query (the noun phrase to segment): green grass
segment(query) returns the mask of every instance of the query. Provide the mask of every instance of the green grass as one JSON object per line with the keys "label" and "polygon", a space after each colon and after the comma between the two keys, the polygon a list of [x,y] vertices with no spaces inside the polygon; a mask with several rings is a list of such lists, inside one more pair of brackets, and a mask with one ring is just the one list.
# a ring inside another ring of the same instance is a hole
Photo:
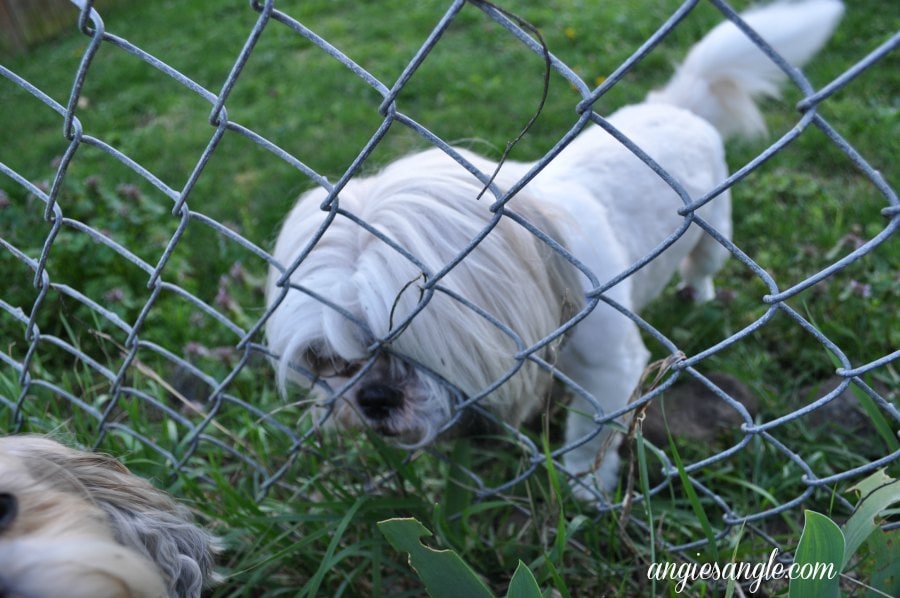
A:
{"label": "green grass", "polygon": [[[220,563],[227,580],[214,595],[420,595],[421,586],[404,558],[387,544],[375,524],[389,517],[416,517],[435,533],[433,545],[452,547],[501,593],[521,559],[532,568],[541,587],[579,595],[645,592],[648,559],[674,559],[632,524],[622,529],[613,515],[598,518],[558,489],[553,470],[540,468],[523,483],[487,500],[453,462],[476,471],[491,488],[528,467],[530,456],[510,440],[440,447],[448,461],[397,451],[374,439],[314,434],[291,461],[291,440],[274,427],[275,422],[298,432],[311,426],[301,397],[278,398],[268,364],[255,359],[232,379],[225,391],[269,414],[268,421],[226,402],[178,477],[156,452],[119,429],[108,432],[100,446],[194,505],[200,519],[225,538],[228,548]],[[734,189],[735,242],[785,289],[831,263],[885,227],[884,198],[820,132],[811,129]],[[269,24],[227,103],[229,118],[269,139],[334,181],[379,127],[380,96],[343,67],[278,23]],[[468,5],[398,98],[398,108],[443,138],[497,158],[536,110],[542,87],[542,62]],[[212,134],[209,103],[117,48],[104,44],[90,67],[78,113],[85,132],[128,154],[177,191],[182,188]],[[217,94],[257,17],[244,1],[124,3],[104,13],[105,26]],[[50,291],[35,319],[45,339],[31,357],[23,323],[0,309],[0,351],[18,364],[29,358],[28,375],[70,393],[102,414],[110,405],[114,385],[72,352],[82,351],[116,374],[127,354],[125,332],[70,297]],[[70,166],[59,201],[63,214],[101,231],[154,267],[178,226],[171,200],[102,151],[83,145]],[[816,324],[858,367],[900,346],[896,317],[899,260],[895,239],[836,275],[790,299],[789,306]],[[227,133],[188,198],[190,208],[217,220],[264,248],[270,248],[278,225],[297,195],[312,184],[304,175],[238,134]],[[674,9],[674,2],[586,3],[569,0],[550,4],[530,1],[507,6],[539,27],[551,51],[593,86],[604,78]],[[445,10],[443,2],[320,2],[278,2],[278,8],[297,18],[388,84],[397,77]],[[787,414],[810,400],[804,393],[835,372],[831,354],[783,313],[750,336],[699,364],[701,372],[730,372],[761,398],[761,422]],[[182,287],[247,331],[262,312],[265,262],[196,220],[191,222],[165,268],[162,280]],[[142,397],[152,397],[196,425],[211,386],[190,378],[178,364],[144,345],[120,382],[128,390],[110,412],[111,420],[136,429],[179,459],[187,453],[189,429]],[[900,72],[896,52],[829,99],[819,110],[895,188],[900,123],[896,93]],[[734,259],[717,280],[721,300],[697,307],[675,300],[673,288],[643,316],[691,356],[751,324],[765,313],[766,286]],[[46,263],[54,282],[71,286],[133,324],[150,297],[147,273],[82,233],[63,227]],[[232,373],[240,358],[237,334],[174,293],[163,291],[139,329],[140,337],[185,358],[219,383]],[[0,161],[40,185],[49,181],[66,146],[60,117],[7,80],[0,80]],[[694,475],[742,514],[772,508],[802,493],[801,470],[758,437],[736,455]],[[801,419],[772,432],[823,477],[856,467],[892,450],[885,436],[842,434],[839,427],[811,427]],[[832,80],[892,34],[898,15],[894,3],[852,3],[836,36],[806,73],[817,88]],[[602,113],[636,100],[668,76],[672,61],[718,19],[715,10],[703,3],[664,43],[595,106]],[[72,32],[1,63],[65,104],[88,38]],[[722,512],[705,497],[687,492],[677,483],[632,513],[670,543],[705,537],[695,509],[706,508],[711,526],[719,528]],[[41,203],[5,176],[0,179],[0,237],[36,260],[50,230]],[[97,436],[98,422],[49,389],[32,384],[24,403],[24,430],[47,432],[90,445]],[[553,75],[546,107],[510,158],[536,160],[576,121],[577,93],[561,77]],[[32,286],[33,271],[5,250],[0,250],[1,299],[29,314],[39,294]],[[368,171],[424,144],[416,134],[395,124],[365,166]],[[754,562],[770,548],[748,530],[735,530],[719,544],[719,554]],[[677,438],[665,451],[688,465],[738,442],[738,429],[709,446]],[[803,515],[798,509],[756,524],[791,548],[799,537]],[[794,125],[797,93],[787,90],[784,101],[765,103],[773,140]],[[14,402],[21,396],[19,373],[0,360],[0,397]],[[735,169],[754,158],[764,143],[730,143],[729,162]],[[660,460],[641,445],[641,464],[650,488],[659,481]],[[866,376],[878,388],[897,388],[898,374],[891,364]],[[263,476],[212,442],[225,443],[263,467]],[[807,504],[831,515],[832,495],[823,489]],[[287,464],[290,470],[261,498],[265,477]],[[527,432],[538,447],[548,439],[539,429]],[[13,430],[13,422],[0,409],[0,427]],[[656,358],[665,350],[650,340]]]}

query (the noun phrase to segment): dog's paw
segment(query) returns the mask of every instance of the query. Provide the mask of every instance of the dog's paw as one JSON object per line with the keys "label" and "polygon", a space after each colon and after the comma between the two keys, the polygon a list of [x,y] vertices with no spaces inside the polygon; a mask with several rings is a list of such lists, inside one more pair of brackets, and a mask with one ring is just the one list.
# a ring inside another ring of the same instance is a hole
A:
{"label": "dog's paw", "polygon": [[682,283],[679,287],[676,294],[679,299],[696,303],[702,303],[710,301],[716,297],[715,288],[713,284],[712,279],[707,277],[689,284]]}
{"label": "dog's paw", "polygon": [[618,483],[619,463],[619,457],[617,453],[611,452],[604,457],[597,468],[591,471],[572,476],[569,481],[573,495],[580,501],[600,505],[610,504]]}

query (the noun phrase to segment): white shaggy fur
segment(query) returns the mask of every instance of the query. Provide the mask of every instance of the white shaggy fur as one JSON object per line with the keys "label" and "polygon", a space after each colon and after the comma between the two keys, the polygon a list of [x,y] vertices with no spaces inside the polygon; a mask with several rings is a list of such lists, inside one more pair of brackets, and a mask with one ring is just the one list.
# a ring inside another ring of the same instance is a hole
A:
{"label": "white shaggy fur", "polygon": [[[484,184],[440,149],[433,149],[401,158],[376,175],[350,181],[338,194],[338,208],[383,234],[400,252],[345,215],[322,210],[328,192],[317,188],[304,195],[288,216],[277,241],[267,287],[267,304],[274,309],[266,325],[268,345],[280,358],[277,375],[283,387],[289,379],[308,386],[312,377],[328,383],[320,404],[334,409],[328,420],[344,426],[368,426],[410,447],[428,443],[444,432],[462,400],[484,394],[478,404],[511,425],[517,425],[544,406],[552,375],[523,351],[544,339],[585,305],[585,296],[595,288],[585,275],[520,224],[505,215],[494,224],[490,195],[476,199]],[[649,254],[685,223],[680,196],[646,165],[600,127],[590,127],[505,205],[561,244],[603,285]],[[727,177],[722,138],[733,133],[756,134],[764,128],[752,97],[775,93],[786,76],[732,24],[720,24],[693,48],[669,84],[642,103],[619,110],[607,120],[670,173],[690,198],[702,196]],[[563,339],[557,338],[532,355],[557,368],[594,398],[576,397],[569,409],[565,443],[576,446],[564,456],[567,469],[579,478],[575,488],[581,495],[588,486],[609,490],[616,484],[617,460],[614,441],[596,466],[610,427],[598,436],[595,417],[624,408],[649,358],[634,322],[602,302]],[[727,258],[727,251],[693,223],[666,251],[604,294],[626,308],[636,312],[657,296],[677,270],[698,301],[715,297],[711,278]],[[811,0],[794,4],[777,4],[748,12],[743,18],[783,56],[799,66],[826,41],[844,9],[838,0]],[[697,214],[727,238],[731,231],[728,191],[700,208]],[[490,225],[494,228],[465,258],[442,277],[433,296],[422,289]],[[507,161],[494,182],[501,191],[511,188],[532,166]],[[470,152],[456,150],[471,167],[490,175],[497,165]],[[450,295],[462,296],[479,309],[465,306]],[[441,379],[457,386],[459,393],[449,392]],[[480,311],[503,324],[499,328]]]}
{"label": "white shaggy fur", "polygon": [[48,438],[32,436],[0,437],[0,596],[93,598],[102,597],[178,598],[199,597],[204,584],[212,580],[214,538],[193,523],[189,511],[109,456],[72,450]]}

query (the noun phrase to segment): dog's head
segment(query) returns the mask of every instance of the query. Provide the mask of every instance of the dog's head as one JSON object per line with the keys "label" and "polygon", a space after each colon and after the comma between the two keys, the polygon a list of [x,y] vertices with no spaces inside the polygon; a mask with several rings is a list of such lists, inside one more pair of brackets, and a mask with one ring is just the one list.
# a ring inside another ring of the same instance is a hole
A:
{"label": "dog's head", "polygon": [[[532,350],[570,316],[581,299],[574,269],[523,224],[491,211],[491,195],[478,199],[484,184],[443,152],[433,150],[403,158],[375,176],[353,180],[339,192],[337,210],[321,209],[328,195],[320,188],[304,195],[284,223],[273,255],[280,267],[271,268],[267,289],[267,304],[274,309],[265,329],[270,349],[279,356],[278,375],[283,388],[288,379],[319,387],[320,404],[331,410],[327,420],[344,427],[370,427],[404,446],[418,446],[431,441],[459,416],[458,406],[471,397],[496,416],[514,425],[542,405],[549,368],[537,360],[552,362],[558,337]],[[508,205],[509,209],[557,239],[552,212],[521,192]],[[494,165],[467,152],[464,156],[484,172],[491,173]],[[515,173],[515,163],[503,167]]]}
{"label": "dog's head", "polygon": [[143,479],[132,474],[114,458],[104,455],[73,450],[47,438],[32,436],[0,437],[0,596],[21,596],[126,597],[199,596],[204,583],[212,579],[214,538],[194,524],[189,511]]}

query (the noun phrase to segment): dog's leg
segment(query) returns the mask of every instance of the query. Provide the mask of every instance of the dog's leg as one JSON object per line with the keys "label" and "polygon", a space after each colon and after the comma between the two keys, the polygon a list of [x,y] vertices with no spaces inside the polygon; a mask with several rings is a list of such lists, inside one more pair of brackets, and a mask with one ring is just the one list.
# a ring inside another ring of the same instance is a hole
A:
{"label": "dog's leg", "polygon": [[[727,249],[712,237],[704,233],[691,251],[680,264],[681,281],[679,285],[680,292],[688,294],[697,303],[709,301],[715,298],[715,290],[712,278],[722,267],[730,255]],[[732,228],[730,198],[727,191],[704,208],[700,215],[714,227],[726,239],[730,240]]]}
{"label": "dog's leg", "polygon": [[681,281],[679,285],[679,294],[688,296],[692,300],[698,303],[709,301],[715,298],[715,289],[713,281],[713,276],[724,264],[729,254],[723,247],[708,235],[704,234],[689,255],[684,258],[680,265]]}
{"label": "dog's leg", "polygon": [[618,479],[619,460],[617,449],[622,437],[608,424],[597,434],[584,443],[599,428],[594,418],[604,416],[625,406],[640,378],[649,356],[634,322],[602,303],[574,332],[566,349],[565,373],[597,400],[597,406],[585,398],[576,396],[570,404],[566,430],[566,445],[575,447],[564,455],[564,464],[569,473],[577,476],[572,482],[573,491],[581,499],[596,500],[595,492],[610,494],[615,489]]}

